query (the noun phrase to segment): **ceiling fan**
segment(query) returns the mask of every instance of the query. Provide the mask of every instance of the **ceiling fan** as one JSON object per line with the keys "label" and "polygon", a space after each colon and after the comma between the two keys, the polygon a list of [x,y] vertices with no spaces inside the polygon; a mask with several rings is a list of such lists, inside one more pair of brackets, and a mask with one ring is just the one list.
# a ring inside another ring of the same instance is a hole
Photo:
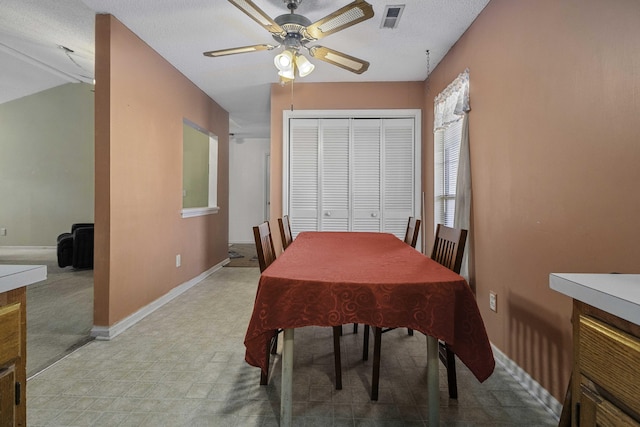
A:
{"label": "ceiling fan", "polygon": [[296,70],[301,78],[312,72],[315,66],[300,53],[301,48],[307,49],[310,55],[315,58],[342,68],[357,74],[361,74],[369,68],[369,62],[326,47],[317,45],[307,46],[310,43],[366,20],[374,16],[373,7],[364,0],[356,0],[321,19],[312,23],[307,17],[294,13],[302,0],[283,0],[290,12],[272,19],[267,15],[250,0],[227,0],[246,14],[272,34],[278,45],[261,44],[204,52],[205,56],[214,57],[265,50],[271,50],[284,46],[284,51],[273,58],[282,81],[295,79]]}

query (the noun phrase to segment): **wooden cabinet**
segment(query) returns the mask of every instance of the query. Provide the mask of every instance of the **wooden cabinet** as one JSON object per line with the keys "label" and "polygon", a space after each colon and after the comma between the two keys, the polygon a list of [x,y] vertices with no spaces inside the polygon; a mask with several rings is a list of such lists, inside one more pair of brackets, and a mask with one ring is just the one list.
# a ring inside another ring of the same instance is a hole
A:
{"label": "wooden cabinet", "polygon": [[26,426],[26,312],[26,286],[47,279],[46,265],[0,265],[0,427],[9,426]]}
{"label": "wooden cabinet", "polygon": [[577,300],[573,302],[574,363],[572,381],[572,425],[581,427],[590,426],[631,426],[640,427],[640,326]]}
{"label": "wooden cabinet", "polygon": [[25,310],[26,294],[26,289],[23,287],[6,292],[0,294],[0,426],[26,426],[26,421],[26,314]]}
{"label": "wooden cabinet", "polygon": [[11,365],[10,367],[0,370],[0,426],[11,426],[15,425],[16,417],[16,405],[15,401],[16,395],[16,389],[15,366]]}

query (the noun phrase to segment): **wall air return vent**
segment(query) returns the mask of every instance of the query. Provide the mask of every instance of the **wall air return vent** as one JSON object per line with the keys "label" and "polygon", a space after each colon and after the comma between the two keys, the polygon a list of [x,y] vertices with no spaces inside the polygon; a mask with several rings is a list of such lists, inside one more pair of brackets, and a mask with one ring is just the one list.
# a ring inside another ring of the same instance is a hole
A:
{"label": "wall air return vent", "polygon": [[398,25],[404,9],[405,5],[386,5],[381,25],[381,28],[395,29]]}

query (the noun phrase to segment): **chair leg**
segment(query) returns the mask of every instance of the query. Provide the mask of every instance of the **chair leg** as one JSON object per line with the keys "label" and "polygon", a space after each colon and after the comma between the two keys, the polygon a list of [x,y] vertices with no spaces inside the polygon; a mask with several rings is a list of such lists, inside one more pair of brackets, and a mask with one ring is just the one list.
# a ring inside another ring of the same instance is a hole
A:
{"label": "chair leg", "polygon": [[271,347],[272,340],[269,340],[266,345],[266,357],[267,363],[266,370],[261,370],[260,385],[267,385],[268,383],[269,368]]}
{"label": "chair leg", "polygon": [[414,333],[413,329],[408,328],[408,330],[407,331],[409,336],[413,336],[414,334]]}
{"label": "chair leg", "polygon": [[446,343],[439,342],[438,347],[438,351],[439,357],[445,367],[447,371],[447,380],[448,384],[449,396],[452,399],[457,399],[458,396],[457,391],[457,379],[455,365],[455,354]]}
{"label": "chair leg", "polygon": [[368,358],[369,340],[369,325],[364,324],[364,329],[363,349],[363,353],[362,360],[367,362]]}
{"label": "chair leg", "polygon": [[379,385],[380,363],[381,343],[382,329],[378,327],[373,327],[374,335],[374,359],[373,366],[372,383],[371,400],[376,401],[378,400]]}
{"label": "chair leg", "polygon": [[353,326],[353,333],[356,334],[358,333],[358,323],[354,323]]}
{"label": "chair leg", "polygon": [[446,350],[447,356],[447,375],[449,395],[450,399],[457,399],[458,395],[457,390],[457,382],[455,362],[455,355],[447,346]]}
{"label": "chair leg", "polygon": [[270,347],[271,351],[272,352],[270,353],[275,355],[277,352],[278,337],[278,333],[276,333],[276,335],[272,338]]}
{"label": "chair leg", "polygon": [[340,338],[342,330],[342,326],[334,326],[333,329],[334,351],[335,377],[336,386],[336,390],[342,390],[342,382],[341,361],[341,357]]}

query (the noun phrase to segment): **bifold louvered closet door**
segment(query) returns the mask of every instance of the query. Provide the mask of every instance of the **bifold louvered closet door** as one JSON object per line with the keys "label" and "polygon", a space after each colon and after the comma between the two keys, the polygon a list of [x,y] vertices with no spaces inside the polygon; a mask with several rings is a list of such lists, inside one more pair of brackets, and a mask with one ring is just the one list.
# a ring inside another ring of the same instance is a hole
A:
{"label": "bifold louvered closet door", "polygon": [[294,236],[301,231],[317,230],[326,231],[381,231],[393,233],[399,237],[404,238],[408,216],[416,216],[416,173],[415,124],[412,118],[290,118],[289,124],[288,164],[286,204]]}

